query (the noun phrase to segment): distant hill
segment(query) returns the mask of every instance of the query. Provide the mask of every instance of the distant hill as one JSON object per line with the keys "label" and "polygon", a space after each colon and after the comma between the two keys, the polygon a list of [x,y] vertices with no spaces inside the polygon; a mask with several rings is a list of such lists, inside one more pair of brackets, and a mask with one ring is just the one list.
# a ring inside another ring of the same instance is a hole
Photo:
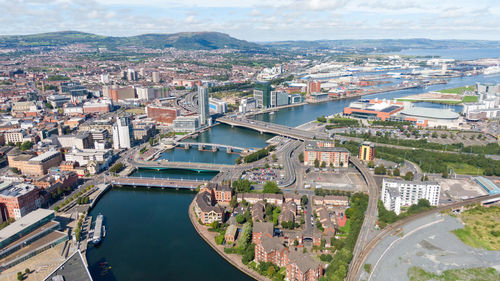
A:
{"label": "distant hill", "polygon": [[217,32],[188,32],[169,34],[149,34],[127,37],[120,37],[102,36],[88,33],[73,31],[64,31],[62,32],[57,32],[27,35],[0,36],[0,47],[15,48],[48,46],[46,47],[64,46],[72,44],[87,44],[98,47],[106,47],[114,50],[117,46],[130,47],[143,47],[159,49],[171,47],[179,49],[189,49],[210,50],[227,48],[232,49],[241,49],[245,50],[252,49],[263,49],[264,47],[257,44],[234,38],[226,34]]}
{"label": "distant hill", "polygon": [[413,39],[371,39],[348,40],[327,40],[305,41],[283,41],[264,43],[262,45],[273,48],[292,49],[290,48],[301,49],[354,49],[358,50],[369,49],[377,49],[382,51],[410,49],[454,48],[500,48],[500,41],[472,40],[434,40],[422,38],[415,38]]}

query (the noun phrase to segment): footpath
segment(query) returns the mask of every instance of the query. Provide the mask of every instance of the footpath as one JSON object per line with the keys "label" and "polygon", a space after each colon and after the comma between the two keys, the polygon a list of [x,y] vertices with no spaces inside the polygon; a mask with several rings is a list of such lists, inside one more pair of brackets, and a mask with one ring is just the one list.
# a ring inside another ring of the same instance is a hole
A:
{"label": "footpath", "polygon": [[253,278],[260,281],[271,281],[270,279],[261,275],[257,272],[249,268],[241,262],[241,256],[236,254],[228,254],[224,252],[224,245],[217,245],[215,242],[215,237],[218,233],[208,231],[206,227],[201,225],[198,221],[193,209],[194,207],[193,202],[189,206],[189,211],[188,211],[191,222],[194,227],[196,231],[217,253],[234,266],[241,271]]}

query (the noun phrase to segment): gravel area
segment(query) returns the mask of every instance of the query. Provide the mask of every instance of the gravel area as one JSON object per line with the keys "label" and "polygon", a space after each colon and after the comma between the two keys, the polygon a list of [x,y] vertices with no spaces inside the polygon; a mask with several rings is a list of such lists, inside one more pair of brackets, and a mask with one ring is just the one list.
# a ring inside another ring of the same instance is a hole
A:
{"label": "gravel area", "polygon": [[[410,267],[415,266],[420,267],[428,271],[436,273],[440,273],[445,270],[470,267],[493,267],[500,271],[500,251],[490,251],[472,248],[462,243],[451,231],[463,227],[462,223],[455,218],[447,215],[434,214],[423,218],[413,222],[404,227],[402,231],[397,235],[388,237],[383,240],[367,259],[366,263],[372,264],[373,272],[371,277],[363,270],[359,280],[384,281],[395,280],[400,281],[405,280],[409,280],[407,274]],[[377,262],[383,253],[385,253],[376,267],[375,266]]]}

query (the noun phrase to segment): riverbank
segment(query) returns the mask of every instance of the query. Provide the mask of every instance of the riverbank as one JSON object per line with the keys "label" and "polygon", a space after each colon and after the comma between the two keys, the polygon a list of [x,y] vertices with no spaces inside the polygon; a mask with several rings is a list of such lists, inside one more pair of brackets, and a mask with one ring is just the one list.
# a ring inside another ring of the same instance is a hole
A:
{"label": "riverbank", "polygon": [[207,230],[204,226],[200,225],[193,210],[194,210],[194,200],[189,206],[188,214],[191,222],[194,228],[200,237],[222,257],[231,264],[238,269],[249,276],[256,280],[263,281],[271,281],[271,280],[259,274],[255,271],[251,269],[244,265],[241,261],[241,256],[234,254],[228,254],[224,252],[224,246],[216,244],[214,239],[217,233],[212,233]]}

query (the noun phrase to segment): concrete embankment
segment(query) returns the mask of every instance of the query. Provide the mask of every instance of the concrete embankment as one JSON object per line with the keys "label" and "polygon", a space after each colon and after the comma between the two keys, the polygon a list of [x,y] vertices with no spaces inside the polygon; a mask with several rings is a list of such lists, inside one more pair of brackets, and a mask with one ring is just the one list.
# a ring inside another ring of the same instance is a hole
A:
{"label": "concrete embankment", "polygon": [[194,212],[193,208],[194,208],[193,202],[189,206],[188,214],[192,224],[199,236],[203,239],[222,257],[238,269],[256,280],[263,281],[271,281],[271,280],[259,274],[255,271],[251,269],[244,265],[241,261],[241,256],[234,254],[226,254],[224,251],[224,246],[216,244],[214,238],[214,234],[209,232],[204,226],[200,225]]}

